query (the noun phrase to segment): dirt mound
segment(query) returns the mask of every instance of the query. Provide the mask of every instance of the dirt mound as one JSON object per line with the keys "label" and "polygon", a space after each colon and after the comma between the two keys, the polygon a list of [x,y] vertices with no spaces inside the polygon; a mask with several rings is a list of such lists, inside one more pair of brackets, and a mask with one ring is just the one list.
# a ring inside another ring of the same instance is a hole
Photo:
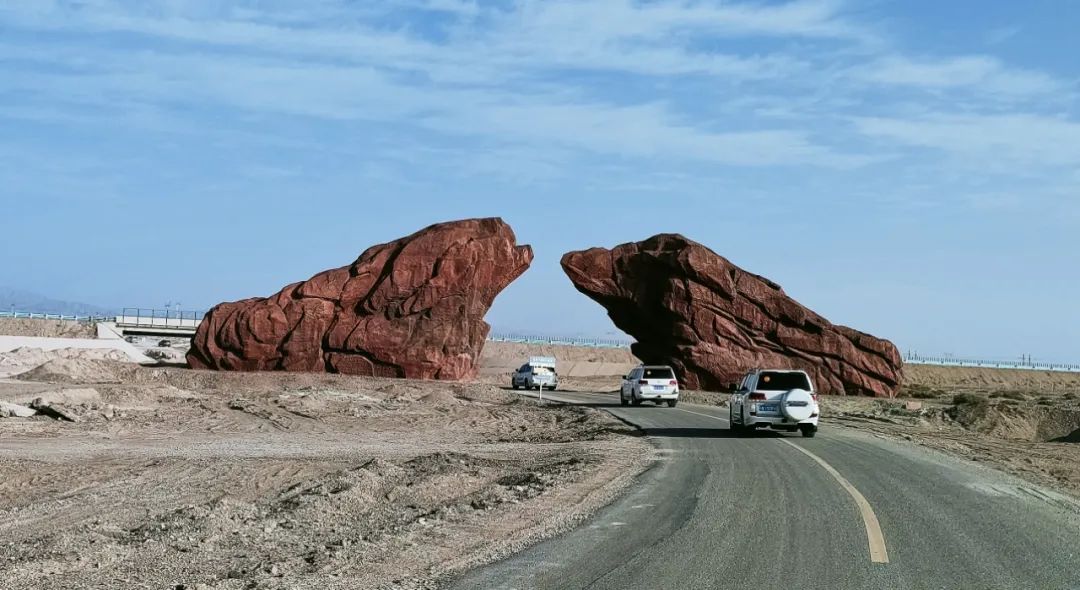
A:
{"label": "dirt mound", "polygon": [[0,322],[0,335],[38,337],[69,338],[96,338],[96,328],[94,324],[81,322],[56,320],[20,318],[2,318]]}
{"label": "dirt mound", "polygon": [[[110,363],[114,365],[121,363],[130,363],[130,359],[124,352],[113,349],[69,348],[54,350],[46,350],[39,348],[21,347],[8,352],[0,353],[0,377],[9,377],[18,375],[20,379],[38,381],[58,380],[63,381],[76,381],[89,376],[92,383],[95,376],[108,376],[107,381],[115,381],[116,377],[111,370],[104,371],[90,367],[98,363]],[[38,369],[42,369],[32,374],[27,374]]]}
{"label": "dirt mound", "polygon": [[954,367],[919,365],[905,365],[904,383],[905,387],[921,387],[937,389],[970,389],[999,390],[1004,389],[1049,392],[1080,392],[1080,373],[1074,373],[1013,369],[1005,369],[970,367]]}
{"label": "dirt mound", "polygon": [[446,406],[459,405],[467,402],[464,402],[455,397],[451,393],[444,391],[436,391],[423,396],[417,400],[421,403],[429,404],[439,406]]}
{"label": "dirt mound", "polygon": [[1056,403],[1046,396],[1037,401],[1002,398],[994,399],[987,396],[972,394],[960,394],[954,397],[953,407],[946,410],[949,416],[966,429],[990,435],[998,438],[1036,442],[1080,442],[1080,407],[1070,407],[1064,404]]}
{"label": "dirt mound", "polygon": [[75,358],[59,358],[53,359],[15,376],[17,380],[57,383],[115,383],[120,381],[124,365],[114,360],[101,360],[90,358],[73,357]]}

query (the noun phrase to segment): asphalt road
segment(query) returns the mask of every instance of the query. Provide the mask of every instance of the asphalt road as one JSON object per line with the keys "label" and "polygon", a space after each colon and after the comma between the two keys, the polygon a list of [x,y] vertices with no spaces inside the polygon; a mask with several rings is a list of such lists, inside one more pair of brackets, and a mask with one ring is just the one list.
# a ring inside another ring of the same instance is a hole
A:
{"label": "asphalt road", "polygon": [[[763,432],[737,438],[728,428],[726,408],[681,404],[677,407],[619,407],[615,394],[557,393],[544,398],[596,405],[643,429],[657,443],[662,460],[641,476],[631,490],[580,527],[492,565],[474,570],[449,585],[455,589],[621,589],[818,588],[826,589],[1080,589],[1080,503],[984,467],[905,444],[823,424],[816,438]],[[838,476],[862,497],[879,525],[888,563],[872,562],[871,536],[864,513]],[[821,460],[799,452],[792,443]]]}

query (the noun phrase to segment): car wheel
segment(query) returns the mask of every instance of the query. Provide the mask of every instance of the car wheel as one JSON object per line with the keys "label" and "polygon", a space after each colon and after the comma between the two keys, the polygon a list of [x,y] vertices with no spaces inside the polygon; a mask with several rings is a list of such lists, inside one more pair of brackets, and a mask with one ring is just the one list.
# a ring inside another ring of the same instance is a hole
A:
{"label": "car wheel", "polygon": [[746,423],[746,418],[745,411],[741,409],[740,414],[740,418],[739,429],[742,434],[746,434],[753,431],[754,427]]}
{"label": "car wheel", "polygon": [[643,401],[636,396],[637,395],[631,394],[631,404],[634,406],[640,406],[641,402]]}
{"label": "car wheel", "polygon": [[621,406],[627,406],[629,405],[629,401],[620,393],[620,402]]}
{"label": "car wheel", "polygon": [[798,427],[802,433],[803,437],[809,438],[813,438],[816,434],[817,428],[814,424],[803,424]]}
{"label": "car wheel", "polygon": [[669,400],[668,399],[667,404],[669,408],[675,408],[677,404],[677,400]]}
{"label": "car wheel", "polygon": [[514,390],[518,390],[519,388],[516,381],[512,380],[511,385],[512,389]]}

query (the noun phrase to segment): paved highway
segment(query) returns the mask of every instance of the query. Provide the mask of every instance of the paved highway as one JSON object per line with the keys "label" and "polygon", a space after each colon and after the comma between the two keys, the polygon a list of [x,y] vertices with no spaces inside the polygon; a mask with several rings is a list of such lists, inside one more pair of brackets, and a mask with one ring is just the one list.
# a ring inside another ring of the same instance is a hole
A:
{"label": "paved highway", "polygon": [[544,398],[598,406],[643,429],[657,443],[662,458],[623,496],[576,530],[542,543],[505,560],[470,572],[450,585],[453,589],[716,589],[720,588],[925,589],[1080,589],[1080,503],[987,468],[908,445],[844,429],[829,429],[827,416],[816,439],[765,432],[737,438],[728,429],[726,408],[681,404],[677,407],[619,407],[615,394],[557,393]]}

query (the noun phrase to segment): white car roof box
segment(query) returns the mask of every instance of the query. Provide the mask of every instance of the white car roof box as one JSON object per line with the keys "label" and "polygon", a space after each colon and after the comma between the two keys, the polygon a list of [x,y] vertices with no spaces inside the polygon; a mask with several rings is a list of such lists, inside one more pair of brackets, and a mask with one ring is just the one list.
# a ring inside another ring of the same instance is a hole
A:
{"label": "white car roof box", "polygon": [[556,368],[556,358],[549,356],[534,356],[529,358],[528,364],[535,367],[544,367],[554,369]]}

